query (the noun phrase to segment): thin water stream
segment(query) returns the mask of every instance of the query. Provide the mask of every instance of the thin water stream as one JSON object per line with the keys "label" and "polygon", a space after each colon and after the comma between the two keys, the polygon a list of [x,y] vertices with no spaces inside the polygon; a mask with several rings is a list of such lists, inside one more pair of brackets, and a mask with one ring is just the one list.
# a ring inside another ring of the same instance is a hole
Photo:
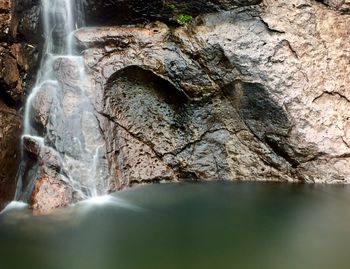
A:
{"label": "thin water stream", "polygon": [[[43,49],[42,62],[38,72],[36,84],[27,99],[24,117],[23,152],[22,163],[18,175],[18,180],[16,196],[16,200],[28,201],[36,180],[42,176],[57,177],[67,183],[74,191],[79,199],[84,199],[100,195],[106,194],[108,187],[108,172],[104,163],[105,144],[98,121],[95,115],[92,103],[87,93],[88,83],[84,68],[83,56],[77,55],[73,32],[84,25],[83,0],[41,0],[45,44]],[[37,161],[33,164],[33,157],[27,156],[26,149],[27,144],[40,148]]]}

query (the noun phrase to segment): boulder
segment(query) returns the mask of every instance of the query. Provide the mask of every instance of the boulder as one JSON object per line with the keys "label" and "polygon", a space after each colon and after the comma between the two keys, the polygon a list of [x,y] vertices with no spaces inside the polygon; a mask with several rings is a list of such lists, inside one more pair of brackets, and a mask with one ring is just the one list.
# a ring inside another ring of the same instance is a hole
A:
{"label": "boulder", "polygon": [[33,208],[34,214],[42,215],[49,214],[55,209],[65,207],[72,203],[73,192],[71,188],[62,180],[58,178],[54,178],[50,176],[44,175],[36,180],[34,188],[31,197],[30,201],[31,209]]}
{"label": "boulder", "polygon": [[36,159],[40,157],[42,142],[36,138],[29,136],[23,136],[22,140],[23,146],[23,151],[32,159]]}
{"label": "boulder", "polygon": [[53,103],[57,102],[55,96],[56,98],[57,85],[52,84],[48,83],[43,84],[45,85],[41,85],[40,89],[37,89],[37,94],[31,98],[33,98],[30,109],[31,121],[32,125],[36,127],[37,130],[40,135],[42,134],[44,129],[48,123],[52,109]]}

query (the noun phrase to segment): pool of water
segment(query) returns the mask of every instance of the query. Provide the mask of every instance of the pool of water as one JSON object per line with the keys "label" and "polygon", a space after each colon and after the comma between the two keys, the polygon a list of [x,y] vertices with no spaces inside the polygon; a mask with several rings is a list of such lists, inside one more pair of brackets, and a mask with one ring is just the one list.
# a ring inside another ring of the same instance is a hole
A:
{"label": "pool of water", "polygon": [[204,269],[208,268],[247,269],[254,268],[265,269],[324,269],[350,269],[350,186],[297,185],[281,184],[231,183],[219,183],[193,184],[164,184],[135,187],[121,192],[111,197],[105,197],[82,203],[56,212],[49,216],[33,216],[27,209],[13,209],[0,214],[0,269],[6,269],[133,269]]}

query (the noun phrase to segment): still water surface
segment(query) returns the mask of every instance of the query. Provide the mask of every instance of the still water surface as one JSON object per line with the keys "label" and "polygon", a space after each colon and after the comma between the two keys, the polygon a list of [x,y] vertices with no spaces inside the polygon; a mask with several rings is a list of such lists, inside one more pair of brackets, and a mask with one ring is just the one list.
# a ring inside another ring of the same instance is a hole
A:
{"label": "still water surface", "polygon": [[123,191],[112,197],[103,198],[79,204],[45,217],[32,216],[29,211],[23,209],[8,211],[0,215],[0,269],[152,269],[235,269],[290,269],[350,269],[350,186],[324,186],[244,183],[208,183],[206,184],[166,184],[137,187]]}

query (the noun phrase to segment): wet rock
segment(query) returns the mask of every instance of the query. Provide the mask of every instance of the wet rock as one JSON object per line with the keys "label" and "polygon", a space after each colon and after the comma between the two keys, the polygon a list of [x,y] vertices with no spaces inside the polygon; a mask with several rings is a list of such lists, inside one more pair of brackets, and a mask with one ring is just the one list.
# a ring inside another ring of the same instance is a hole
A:
{"label": "wet rock", "polygon": [[22,44],[16,43],[14,44],[12,44],[10,48],[11,52],[11,54],[15,59],[19,68],[19,70],[26,72],[29,70],[29,66],[27,57],[25,56]]}
{"label": "wet rock", "polygon": [[3,206],[14,198],[16,182],[16,176],[18,168],[20,161],[20,146],[21,124],[21,117],[17,111],[8,107],[0,99],[0,169],[0,211]]}
{"label": "wet rock", "polygon": [[31,122],[36,128],[40,136],[43,132],[43,131],[48,123],[50,117],[50,113],[55,110],[53,108],[55,102],[57,102],[56,97],[57,88],[56,85],[47,83],[42,85],[37,94],[33,98],[30,109],[31,111],[30,116],[31,114]]}
{"label": "wet rock", "polygon": [[[321,182],[350,182],[348,134],[347,125],[350,98],[346,89],[349,84],[347,57],[347,45],[349,17],[315,1],[301,0],[298,4],[266,0],[260,6],[239,7],[227,12],[220,12],[199,17],[196,23],[182,27],[169,27],[161,23],[155,23],[142,27],[112,27],[83,29],[76,33],[77,41],[85,51],[85,61],[89,69],[96,109],[101,115],[101,124],[106,137],[109,165],[116,178],[116,186],[130,183],[131,173],[136,174],[143,169],[132,161],[155,168],[159,162],[170,172],[168,179],[192,178],[208,180],[263,180]],[[158,168],[146,172],[156,179]],[[129,142],[121,139],[127,134]],[[144,159],[145,154],[153,157]]]}
{"label": "wet rock", "polygon": [[22,142],[23,140],[23,147],[25,152],[30,158],[35,159],[39,158],[40,157],[41,147],[42,142],[41,144],[36,138],[28,136],[24,136]]}
{"label": "wet rock", "polygon": [[59,178],[54,178],[44,175],[36,180],[34,188],[31,197],[30,205],[33,210],[35,214],[43,215],[51,213],[55,209],[65,207],[73,202],[73,191],[64,181]]}
{"label": "wet rock", "polygon": [[110,162],[109,165],[112,178],[109,189],[111,191],[135,184],[142,183],[154,183],[166,180],[172,180],[175,176],[171,169],[153,152],[151,148],[138,140],[122,128],[111,123],[108,129],[113,130],[116,139],[110,142],[108,146],[110,153],[106,156]]}
{"label": "wet rock", "polygon": [[[23,38],[23,34],[18,32],[26,18],[25,12],[34,5],[37,6],[37,1],[21,1],[1,0],[0,3],[0,85],[1,83],[0,95],[5,96],[13,102],[19,105],[22,100],[26,83],[32,81],[32,75],[31,71],[35,71],[35,67],[38,61],[38,52],[34,49],[38,40],[34,41],[37,34],[33,35],[27,35],[27,39]],[[33,15],[32,19],[33,23],[39,24],[39,14],[37,13],[35,17]],[[27,29],[25,26],[23,29]],[[30,73],[28,77],[28,72]]]}
{"label": "wet rock", "polygon": [[40,156],[42,160],[43,161],[41,161],[43,165],[55,173],[55,172],[60,173],[62,169],[63,165],[62,164],[62,159],[58,152],[54,150],[54,149],[50,147],[44,146],[41,150]]}
{"label": "wet rock", "polygon": [[[22,15],[25,9],[38,3],[35,1],[20,1],[0,0],[0,150],[0,209],[6,201],[7,202],[14,198],[15,184],[16,174],[19,166],[20,152],[20,146],[21,124],[22,118],[20,114],[16,109],[20,108],[24,93],[25,85],[29,80],[28,72],[32,71],[35,72],[34,68],[37,58],[31,53],[26,44],[27,40],[17,31],[20,27]],[[28,62],[29,55],[31,55],[31,60]]]}
{"label": "wet rock", "polygon": [[10,56],[6,58],[4,62],[4,66],[6,66],[8,71],[5,75],[4,73],[4,82],[11,88],[15,88],[17,85],[20,78],[19,73],[17,66],[17,61],[13,58]]}
{"label": "wet rock", "polygon": [[[36,2],[34,3],[29,3],[25,4],[25,1],[21,1],[21,3],[18,3],[17,10],[21,15],[20,22],[18,28],[18,32],[25,37],[26,40],[30,41],[30,45],[36,46],[42,42],[42,37],[40,33],[42,32],[42,27],[40,24],[40,6],[37,2],[39,1],[27,1],[30,2]],[[19,5],[22,4],[22,6]]]}
{"label": "wet rock", "polygon": [[0,35],[1,39],[7,38],[8,35],[10,31],[11,23],[11,10],[12,4],[11,6],[11,1],[7,0],[1,0],[0,3],[0,11],[1,9],[0,18]]}
{"label": "wet rock", "polygon": [[77,62],[77,58],[63,57],[59,57],[61,58],[56,59],[53,66],[58,81],[64,89],[68,88],[72,90],[72,89],[79,90],[81,79],[82,71],[79,66]]}
{"label": "wet rock", "polygon": [[21,77],[16,58],[11,54],[11,48],[6,46],[2,47],[0,45],[0,67],[2,71],[0,71],[0,84],[2,84],[1,95],[5,95],[8,98],[15,102],[20,101],[23,94],[23,86]]}

